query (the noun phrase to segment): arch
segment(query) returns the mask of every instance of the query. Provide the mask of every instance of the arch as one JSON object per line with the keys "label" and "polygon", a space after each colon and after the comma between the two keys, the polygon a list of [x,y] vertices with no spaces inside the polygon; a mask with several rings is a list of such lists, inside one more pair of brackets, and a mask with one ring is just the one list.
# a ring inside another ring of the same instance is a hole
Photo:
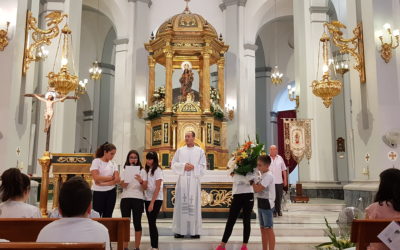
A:
{"label": "arch", "polygon": [[129,5],[128,1],[120,1],[100,0],[99,6],[97,6],[97,1],[83,0],[83,6],[87,8],[91,9],[104,15],[110,20],[116,32],[118,39],[123,38],[128,38],[128,29],[127,24],[130,22],[127,22],[128,17],[126,15],[127,11],[125,10],[129,9]]}

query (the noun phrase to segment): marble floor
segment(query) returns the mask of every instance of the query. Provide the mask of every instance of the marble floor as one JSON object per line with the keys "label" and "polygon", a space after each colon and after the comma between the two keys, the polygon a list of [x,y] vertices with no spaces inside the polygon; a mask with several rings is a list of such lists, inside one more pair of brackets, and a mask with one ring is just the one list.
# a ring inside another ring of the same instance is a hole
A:
{"label": "marble floor", "polygon": [[[283,216],[274,219],[274,228],[277,243],[276,250],[295,250],[316,249],[313,247],[328,240],[324,232],[325,226],[324,217],[326,217],[329,223],[336,228],[336,221],[339,213],[344,207],[344,201],[340,200],[322,199],[313,199],[307,204],[288,204]],[[157,223],[159,231],[159,249],[164,250],[181,250],[185,249],[196,250],[208,250],[215,249],[222,237],[224,230],[226,219],[203,219],[203,234],[201,239],[174,239],[171,229],[172,219],[159,219]],[[241,246],[243,227],[240,218],[235,227],[226,249],[229,250],[239,250]],[[262,249],[258,220],[254,219],[252,222],[252,231],[248,248],[256,250]],[[145,213],[142,219],[143,233],[142,244],[141,249],[150,249],[150,241],[147,220]],[[120,212],[117,205],[112,217],[120,217]],[[134,237],[131,237],[131,242],[128,248],[133,249],[133,245]],[[131,227],[131,236],[134,235],[133,225]]]}

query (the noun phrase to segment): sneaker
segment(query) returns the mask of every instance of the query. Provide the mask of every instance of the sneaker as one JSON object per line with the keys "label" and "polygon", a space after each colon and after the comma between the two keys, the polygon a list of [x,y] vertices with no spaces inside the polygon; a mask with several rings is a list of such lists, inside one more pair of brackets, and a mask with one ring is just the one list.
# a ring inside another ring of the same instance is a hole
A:
{"label": "sneaker", "polygon": [[247,246],[246,245],[242,245],[241,250],[248,250]]}
{"label": "sneaker", "polygon": [[174,234],[174,238],[184,238],[184,235],[178,234]]}
{"label": "sneaker", "polygon": [[282,212],[278,212],[278,216],[282,216]]}
{"label": "sneaker", "polygon": [[215,249],[218,250],[225,250],[225,247],[220,246],[222,245],[217,245],[219,246]]}
{"label": "sneaker", "polygon": [[200,235],[191,235],[190,238],[195,239],[200,239]]}

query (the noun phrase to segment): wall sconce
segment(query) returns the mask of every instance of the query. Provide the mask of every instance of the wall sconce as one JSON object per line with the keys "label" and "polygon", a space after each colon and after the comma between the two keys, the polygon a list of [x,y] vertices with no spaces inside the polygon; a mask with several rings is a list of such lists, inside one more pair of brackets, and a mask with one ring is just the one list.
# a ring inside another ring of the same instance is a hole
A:
{"label": "wall sconce", "polygon": [[[48,53],[43,46],[51,44],[51,40],[58,36],[60,32],[59,25],[68,15],[64,14],[60,11],[54,11],[45,16],[46,25],[49,29],[43,30],[37,27],[37,19],[32,16],[32,12],[28,11],[27,15],[25,31],[25,46],[24,50],[23,71],[23,75],[27,75],[26,74],[29,68],[30,63],[34,61],[39,61],[43,60],[47,57]],[[29,38],[31,38],[33,42],[29,46]],[[31,35],[29,36],[29,31],[33,31]]]}
{"label": "wall sconce", "polygon": [[324,26],[327,27],[328,31],[335,46],[339,48],[339,53],[352,55],[356,61],[354,68],[359,72],[360,82],[363,83],[366,83],[365,68],[364,47],[363,40],[362,23],[358,24],[353,30],[354,37],[347,39],[343,38],[343,33],[340,29],[346,29],[345,25],[338,21],[333,21],[329,23],[324,23]]}
{"label": "wall sconce", "polygon": [[234,111],[235,107],[234,106],[227,103],[225,106],[225,113],[226,113],[228,118],[232,121],[234,118]]}
{"label": "wall sconce", "polygon": [[145,113],[147,110],[147,103],[146,101],[142,101],[142,103],[138,103],[137,106],[137,115],[139,119],[142,119],[143,118]]}
{"label": "wall sconce", "polygon": [[[396,29],[392,31],[391,28],[391,24],[387,23],[383,25],[384,30],[387,31],[387,36],[385,36],[390,38],[390,43],[386,42],[384,42],[384,35],[384,31],[380,30],[377,33],[379,39],[381,43],[381,47],[380,50],[382,59],[387,63],[391,60],[392,56],[392,50],[396,49],[399,45],[399,37],[400,33],[398,29]],[[393,36],[394,37],[396,41],[395,45],[393,41]]]}
{"label": "wall sconce", "polygon": [[3,23],[4,22],[0,21],[0,51],[4,51],[5,47],[7,46],[9,42],[8,33],[10,22],[7,21]]}
{"label": "wall sconce", "polygon": [[291,86],[292,85],[288,85],[288,96],[290,101],[295,101],[296,104],[295,109],[297,110],[299,106],[299,96],[295,94],[296,88]]}

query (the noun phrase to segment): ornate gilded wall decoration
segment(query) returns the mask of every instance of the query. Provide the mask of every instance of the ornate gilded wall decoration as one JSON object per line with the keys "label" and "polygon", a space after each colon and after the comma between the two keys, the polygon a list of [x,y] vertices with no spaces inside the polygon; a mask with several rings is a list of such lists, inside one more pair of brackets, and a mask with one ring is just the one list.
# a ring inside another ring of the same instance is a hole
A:
{"label": "ornate gilded wall decoration", "polygon": [[168,143],[169,139],[169,125],[168,123],[164,123],[164,143]]}
{"label": "ornate gilded wall decoration", "polygon": [[159,126],[154,126],[152,129],[152,145],[155,146],[161,145],[162,141],[162,130],[161,125],[157,125]]}
{"label": "ornate gilded wall decoration", "polygon": [[214,126],[214,145],[219,146],[221,145],[221,128],[217,126]]}
{"label": "ornate gilded wall decoration", "polygon": [[298,163],[305,157],[309,160],[311,157],[312,152],[311,147],[311,120],[307,119],[284,119],[284,143],[285,157],[288,161],[291,157]]}

